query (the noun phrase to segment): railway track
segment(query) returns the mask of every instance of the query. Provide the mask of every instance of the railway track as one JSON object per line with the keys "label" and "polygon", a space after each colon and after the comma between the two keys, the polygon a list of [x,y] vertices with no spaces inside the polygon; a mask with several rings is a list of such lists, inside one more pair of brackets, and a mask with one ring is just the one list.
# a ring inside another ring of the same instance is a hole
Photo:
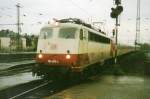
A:
{"label": "railway track", "polygon": [[[15,86],[12,88],[10,88],[3,90],[0,91],[0,99],[32,99],[30,98],[35,99],[40,99],[53,94],[58,92],[71,86],[76,84],[78,83],[70,82],[69,80],[55,81],[48,81],[41,79],[43,80],[39,80],[27,83],[20,85]],[[14,68],[12,68],[12,72],[13,71],[17,70]],[[26,67],[22,69],[28,69],[28,65],[27,67],[25,66]],[[16,68],[19,70],[21,70],[20,66],[19,68]],[[10,72],[11,70],[6,71],[8,72],[8,71]],[[80,81],[79,83],[81,83]]]}
{"label": "railway track", "polygon": [[33,65],[35,65],[35,63],[29,63],[25,64],[21,64],[15,65],[9,68],[0,70],[0,76],[7,76],[12,75],[18,73],[27,72],[31,71]]}
{"label": "railway track", "polygon": [[80,83],[82,83],[82,81],[75,82],[71,82],[68,78],[68,80],[64,79],[58,80],[52,80],[54,81],[50,80],[40,79],[41,80],[37,80],[29,82],[15,86],[13,86],[13,87],[2,90],[0,90],[0,99],[41,99],[45,97],[50,96],[63,90],[72,86],[76,85]]}
{"label": "railway track", "polygon": [[[55,93],[63,89],[64,89],[69,86],[73,84],[67,83],[65,83],[67,82],[62,80],[56,81],[48,81],[44,79],[40,79],[42,80],[37,80],[21,84],[16,85],[11,87],[9,87],[5,89],[0,90],[0,99],[28,99],[32,97],[32,98],[35,97],[34,99],[36,99],[40,97],[42,98],[48,95],[54,94]],[[4,70],[0,70],[0,77],[5,77],[14,75],[18,73],[29,72],[32,68],[32,66],[36,63],[32,63],[30,64],[26,64],[14,66]],[[9,83],[11,83],[10,81]]]}
{"label": "railway track", "polygon": [[22,84],[9,88],[2,90],[0,90],[0,99],[23,99],[28,96],[33,96],[34,95],[35,97],[35,94],[34,94],[37,89],[38,91],[36,92],[38,92],[44,87],[53,82],[51,81],[45,81],[41,79],[39,80],[37,80]]}
{"label": "railway track", "polygon": [[30,93],[34,91],[47,85],[51,83],[52,83],[52,81],[48,81],[46,82],[45,82],[35,87],[30,89],[17,94],[9,98],[10,99],[17,99],[26,94]]}

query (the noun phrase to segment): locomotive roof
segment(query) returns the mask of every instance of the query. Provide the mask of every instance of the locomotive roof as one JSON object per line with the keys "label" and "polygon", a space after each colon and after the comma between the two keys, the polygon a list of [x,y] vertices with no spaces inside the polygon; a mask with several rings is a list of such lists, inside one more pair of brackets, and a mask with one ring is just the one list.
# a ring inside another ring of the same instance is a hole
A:
{"label": "locomotive roof", "polygon": [[81,28],[86,29],[89,31],[94,33],[105,37],[110,39],[111,38],[107,36],[101,32],[98,31],[98,30],[91,28],[88,27],[81,24],[71,23],[58,23],[57,27],[55,24],[48,24],[43,27],[44,28],[48,28],[48,27],[52,28],[61,27],[73,27],[81,29]]}

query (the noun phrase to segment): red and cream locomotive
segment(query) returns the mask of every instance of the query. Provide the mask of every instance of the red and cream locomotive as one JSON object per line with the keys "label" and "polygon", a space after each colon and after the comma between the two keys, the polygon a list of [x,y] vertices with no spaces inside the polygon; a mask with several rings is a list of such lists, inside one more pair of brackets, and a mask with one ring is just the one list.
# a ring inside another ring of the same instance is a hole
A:
{"label": "red and cream locomotive", "polygon": [[113,44],[111,39],[103,33],[102,32],[91,27],[91,25],[85,23],[79,19],[74,18],[70,18],[68,19],[56,20],[56,21],[47,25],[42,28],[39,36],[37,48],[37,55],[36,59],[37,65],[33,68],[35,68],[33,72],[38,75],[46,75],[58,70],[59,75],[59,71],[64,72],[64,70],[67,72],[81,72],[85,69],[93,64],[101,62],[112,57],[114,53],[114,44]]}

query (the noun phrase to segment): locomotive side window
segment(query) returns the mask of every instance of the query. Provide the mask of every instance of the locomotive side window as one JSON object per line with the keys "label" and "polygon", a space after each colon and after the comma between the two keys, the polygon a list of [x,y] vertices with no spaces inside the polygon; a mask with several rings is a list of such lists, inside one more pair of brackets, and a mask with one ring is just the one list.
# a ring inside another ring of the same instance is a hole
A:
{"label": "locomotive side window", "polygon": [[39,38],[41,39],[45,39],[52,38],[53,33],[52,35],[52,29],[48,28],[44,28],[43,30],[42,28]]}
{"label": "locomotive side window", "polygon": [[99,35],[91,32],[88,32],[88,37],[89,35],[88,39],[89,37],[89,41],[97,42],[109,44],[110,43],[110,39]]}
{"label": "locomotive side window", "polygon": [[75,28],[61,28],[59,31],[59,35],[57,35],[61,38],[70,39],[74,39],[75,37],[75,33],[77,29]]}
{"label": "locomotive side window", "polygon": [[83,40],[83,30],[81,28],[80,33],[80,40]]}

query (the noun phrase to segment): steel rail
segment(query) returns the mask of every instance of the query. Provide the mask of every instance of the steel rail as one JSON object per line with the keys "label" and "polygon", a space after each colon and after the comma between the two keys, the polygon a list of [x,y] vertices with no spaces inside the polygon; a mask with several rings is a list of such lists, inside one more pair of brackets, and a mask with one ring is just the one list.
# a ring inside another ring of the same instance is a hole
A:
{"label": "steel rail", "polygon": [[52,83],[52,81],[48,81],[48,82],[42,84],[29,90],[23,92],[8,99],[14,99],[21,96],[33,91],[37,89],[47,85],[47,84]]}

